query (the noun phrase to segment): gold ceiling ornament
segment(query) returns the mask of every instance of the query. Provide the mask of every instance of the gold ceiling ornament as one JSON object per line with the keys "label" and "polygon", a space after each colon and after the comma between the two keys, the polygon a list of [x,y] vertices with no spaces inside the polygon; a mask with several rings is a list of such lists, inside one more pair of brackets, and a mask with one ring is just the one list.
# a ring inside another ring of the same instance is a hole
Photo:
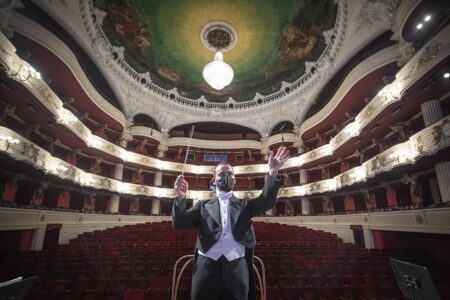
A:
{"label": "gold ceiling ornament", "polygon": [[224,53],[234,48],[238,40],[238,35],[236,30],[229,24],[225,22],[219,21],[207,23],[201,30],[200,33],[200,39],[203,45],[207,48],[215,52],[219,51]]}
{"label": "gold ceiling ornament", "polygon": [[229,65],[223,61],[223,52],[230,50],[236,45],[237,39],[237,33],[230,25],[224,22],[212,22],[204,26],[201,31],[200,38],[204,46],[216,53],[213,61],[209,63],[204,67],[202,72],[204,80],[213,88],[217,90],[220,90],[229,85],[233,79],[234,75],[234,72],[230,65]]}

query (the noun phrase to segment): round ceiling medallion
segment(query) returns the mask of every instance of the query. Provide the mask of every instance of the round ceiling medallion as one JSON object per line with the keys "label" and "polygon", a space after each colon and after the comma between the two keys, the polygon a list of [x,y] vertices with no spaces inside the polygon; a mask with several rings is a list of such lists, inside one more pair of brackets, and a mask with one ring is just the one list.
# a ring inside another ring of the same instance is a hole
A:
{"label": "round ceiling medallion", "polygon": [[215,52],[218,51],[225,52],[230,50],[236,45],[238,38],[236,30],[232,26],[227,23],[220,21],[216,21],[207,24],[203,27],[200,34],[200,38],[203,44],[206,48],[210,49]]}

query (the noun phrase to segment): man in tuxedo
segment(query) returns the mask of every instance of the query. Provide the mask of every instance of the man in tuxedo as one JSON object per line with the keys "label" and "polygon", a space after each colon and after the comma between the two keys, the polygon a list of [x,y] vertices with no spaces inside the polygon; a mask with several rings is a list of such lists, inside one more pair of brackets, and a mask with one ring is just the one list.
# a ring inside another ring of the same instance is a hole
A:
{"label": "man in tuxedo", "polygon": [[255,237],[251,221],[252,217],[259,215],[272,208],[275,204],[279,188],[282,181],[278,176],[278,171],[290,156],[289,150],[281,145],[276,154],[270,152],[268,163],[268,174],[261,195],[254,199],[237,199],[233,194],[233,190],[236,180],[232,166],[227,162],[220,163],[216,166],[213,176],[213,182],[216,186],[216,196],[206,201],[200,201],[190,209],[186,209],[186,194],[188,190],[188,183],[181,174],[177,178],[174,185],[177,196],[172,207],[172,218],[174,228],[179,229],[197,227],[199,232],[195,252],[196,259],[194,263],[191,296],[192,300],[234,300],[255,299],[252,260],[252,251],[255,244]]}

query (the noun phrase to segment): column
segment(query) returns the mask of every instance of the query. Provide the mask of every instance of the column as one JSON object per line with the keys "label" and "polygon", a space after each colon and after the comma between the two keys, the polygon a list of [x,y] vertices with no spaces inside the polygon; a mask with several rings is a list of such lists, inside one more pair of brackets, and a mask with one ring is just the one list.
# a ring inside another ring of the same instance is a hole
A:
{"label": "column", "polygon": [[310,215],[311,211],[310,206],[310,200],[307,198],[302,198],[301,201],[302,215]]}
{"label": "column", "polygon": [[114,179],[121,181],[123,177],[123,163],[118,163],[115,165],[114,174]]}
{"label": "column", "polygon": [[307,173],[306,169],[300,169],[299,171],[300,181],[300,185],[303,185],[307,183]]}
{"label": "column", "polygon": [[42,250],[45,237],[46,229],[45,227],[41,228],[40,226],[39,228],[35,229],[31,246],[31,250],[35,250],[37,251]]}
{"label": "column", "polygon": [[[153,197],[152,203],[151,214],[154,215],[159,215],[160,213],[160,199],[155,197],[154,199]],[[154,186],[157,187],[161,186],[162,184],[162,171],[158,171],[155,173],[154,182]]]}
{"label": "column", "polygon": [[160,214],[160,210],[161,202],[159,198],[153,198],[152,200],[151,215],[158,215]]}
{"label": "column", "polygon": [[[112,194],[110,198],[108,206],[108,211],[111,213],[118,213],[119,209],[120,195],[118,194]],[[123,163],[118,163],[115,165],[114,174],[114,179],[121,181],[123,177]]]}
{"label": "column", "polygon": [[158,187],[162,185],[162,180],[163,176],[162,171],[158,171],[155,173],[154,182],[154,186]]}
{"label": "column", "polygon": [[[127,121],[124,129],[119,140],[119,146],[125,149],[126,149],[128,142],[133,138],[130,132],[130,129],[133,124],[133,122],[132,118],[127,118]],[[118,213],[119,211],[120,198],[120,194],[112,194],[109,201],[108,207],[108,211],[111,213]],[[123,175],[123,167],[124,167],[123,163],[118,163],[115,165],[114,174],[114,179],[121,181],[122,181]]]}
{"label": "column", "polygon": [[449,162],[445,162],[437,163],[435,166],[435,170],[439,188],[441,197],[441,202],[444,203],[450,201],[450,160]]}
{"label": "column", "polygon": [[109,205],[108,209],[110,213],[118,213],[119,211],[120,195],[118,194],[114,194],[110,196]]}
{"label": "column", "polygon": [[267,161],[269,156],[270,151],[268,143],[269,135],[268,133],[263,133],[263,134],[260,140],[261,144],[260,152],[263,157],[264,161]]}
{"label": "column", "polygon": [[157,148],[157,158],[163,158],[168,150],[168,144],[169,134],[166,132],[162,132],[162,136],[160,142],[160,143]]}
{"label": "column", "polygon": [[421,106],[422,115],[424,120],[425,126],[428,126],[442,119],[443,118],[443,114],[440,102],[440,101],[435,99],[422,103]]}
{"label": "column", "polygon": [[[120,194],[112,194],[109,201],[108,207],[108,211],[111,213],[118,213],[119,211],[120,198]],[[117,181],[122,181],[123,175],[123,163],[118,163],[115,165],[114,174],[114,179],[119,180]],[[121,147],[123,144],[121,139],[121,141]],[[126,146],[126,140],[125,142],[125,148]]]}
{"label": "column", "polygon": [[294,132],[296,136],[296,142],[294,142],[293,146],[297,148],[298,155],[299,154],[303,154],[305,151],[305,149],[303,141],[301,137],[300,125],[295,125],[294,128]]}

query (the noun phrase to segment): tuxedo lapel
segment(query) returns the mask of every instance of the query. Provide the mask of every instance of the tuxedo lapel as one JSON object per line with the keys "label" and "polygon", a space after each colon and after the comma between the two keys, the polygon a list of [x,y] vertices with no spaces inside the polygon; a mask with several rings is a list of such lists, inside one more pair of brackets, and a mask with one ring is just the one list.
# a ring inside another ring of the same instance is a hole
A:
{"label": "tuxedo lapel", "polygon": [[233,195],[231,199],[230,200],[230,214],[231,224],[231,228],[235,228],[234,227],[242,210],[242,201],[237,198]]}
{"label": "tuxedo lapel", "polygon": [[205,207],[208,212],[215,222],[220,225],[221,224],[220,211],[219,202],[217,197],[215,196],[212,200],[205,204]]}

